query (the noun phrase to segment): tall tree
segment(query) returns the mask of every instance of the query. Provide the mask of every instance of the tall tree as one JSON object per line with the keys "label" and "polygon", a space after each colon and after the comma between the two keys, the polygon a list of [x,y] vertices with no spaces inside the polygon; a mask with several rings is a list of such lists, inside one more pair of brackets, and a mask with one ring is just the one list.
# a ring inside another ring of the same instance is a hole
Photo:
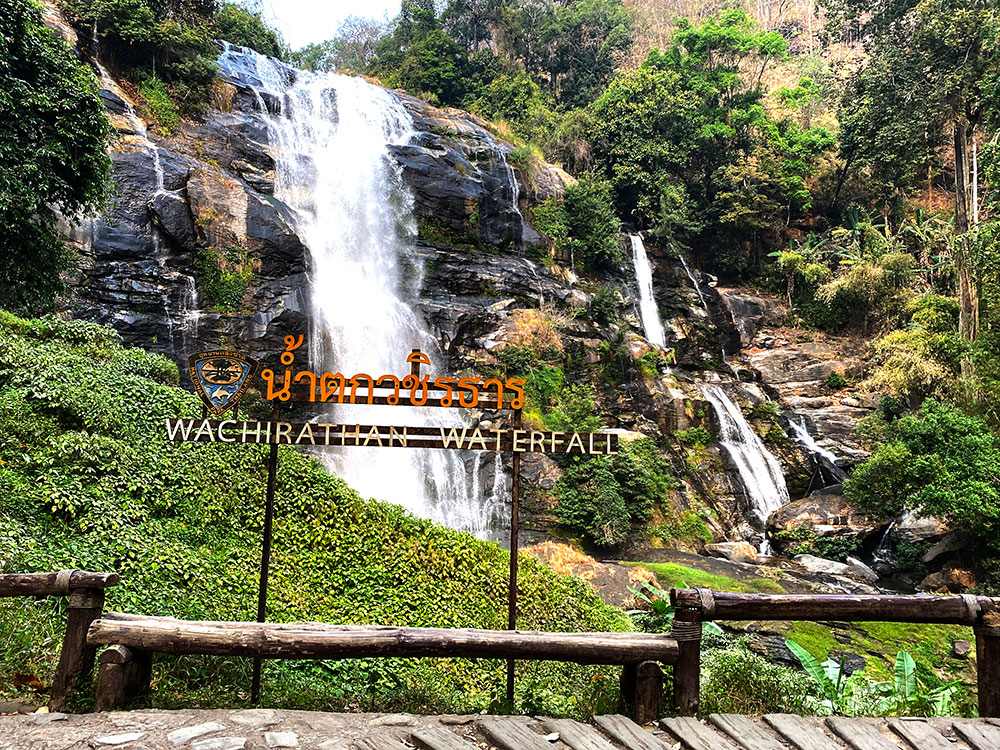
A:
{"label": "tall tree", "polygon": [[[870,152],[876,160],[904,156],[911,166],[915,160],[905,144],[926,142],[950,148],[954,160],[955,262],[958,278],[961,334],[968,340],[976,340],[979,324],[979,305],[975,271],[969,263],[968,235],[978,213],[973,197],[976,190],[970,170],[970,151],[980,129],[1000,72],[1000,11],[995,0],[890,0],[873,9],[869,0],[825,0],[837,26],[859,33],[872,59],[858,74],[844,101],[845,145],[856,150],[844,153],[848,163],[862,148],[859,143],[892,143],[887,155]],[[889,94],[889,99],[864,95],[874,86]],[[900,142],[899,134],[909,132],[910,137]]]}

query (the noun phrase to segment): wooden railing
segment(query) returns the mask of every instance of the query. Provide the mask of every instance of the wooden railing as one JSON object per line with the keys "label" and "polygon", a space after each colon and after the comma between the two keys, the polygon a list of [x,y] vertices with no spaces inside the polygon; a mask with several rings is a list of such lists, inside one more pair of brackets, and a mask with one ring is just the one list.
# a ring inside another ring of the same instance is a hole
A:
{"label": "wooden railing", "polygon": [[64,570],[58,572],[42,573],[0,574],[0,597],[31,596],[69,596],[69,612],[59,661],[50,694],[49,710],[60,710],[65,707],[67,696],[76,686],[80,678],[89,673],[93,667],[95,655],[95,647],[88,644],[86,638],[88,629],[93,621],[101,616],[105,599],[105,589],[118,583],[119,577],[117,573],[103,573],[74,570]]}
{"label": "wooden railing", "polygon": [[[109,645],[101,655],[95,710],[122,709],[131,698],[148,688],[152,653],[219,655],[268,659],[327,659],[385,657],[447,657],[565,661],[583,664],[623,664],[622,693],[627,706],[642,723],[658,718],[662,688],[661,663],[675,665],[675,675],[683,658],[694,658],[693,669],[697,672],[697,655],[673,638],[658,634],[605,632],[586,633],[332,625],[320,623],[269,623],[192,621],[109,612],[92,623],[87,639],[90,646]],[[675,686],[680,685],[677,701],[689,702],[691,698],[682,694],[688,684],[675,678]]]}
{"label": "wooden railing", "polygon": [[[716,592],[706,589],[675,589],[670,592],[671,603],[677,608],[676,617],[685,623],[697,623],[698,634],[702,621],[748,620],[827,621],[831,620],[955,624],[972,626],[976,637],[979,712],[981,717],[1000,717],[1000,599],[970,595],[950,596],[908,595],[819,595],[805,594],[775,595]],[[685,662],[685,669],[691,669],[690,659]],[[692,706],[678,707],[690,711]],[[696,695],[694,713],[698,709]]]}

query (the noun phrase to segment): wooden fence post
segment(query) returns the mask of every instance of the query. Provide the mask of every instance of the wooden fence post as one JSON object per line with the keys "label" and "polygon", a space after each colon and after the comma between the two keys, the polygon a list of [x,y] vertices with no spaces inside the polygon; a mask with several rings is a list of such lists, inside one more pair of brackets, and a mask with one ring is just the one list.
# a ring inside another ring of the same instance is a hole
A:
{"label": "wooden fence post", "polygon": [[978,688],[978,705],[980,718],[1000,718],[1000,611],[986,612],[982,619],[982,623],[975,626]]}
{"label": "wooden fence post", "polygon": [[148,689],[151,675],[152,653],[132,649],[121,645],[111,645],[101,654],[94,710],[99,711],[125,709],[131,698]]}
{"label": "wooden fence post", "polygon": [[693,716],[698,713],[700,702],[700,658],[702,634],[702,615],[699,609],[678,608],[672,624],[671,635],[678,642],[679,656],[674,669],[674,701],[679,714],[683,716]]}
{"label": "wooden fence post", "polygon": [[86,639],[88,630],[92,622],[101,616],[105,600],[105,590],[100,588],[76,589],[70,592],[68,619],[58,665],[52,688],[48,705],[50,711],[59,711],[65,709],[67,696],[77,685],[80,679],[93,670],[96,648],[88,645]]}
{"label": "wooden fence post", "polygon": [[638,724],[644,725],[660,718],[660,708],[663,685],[663,672],[658,663],[654,661],[644,661],[637,664],[627,664],[623,666],[621,681],[622,697],[628,712]]}

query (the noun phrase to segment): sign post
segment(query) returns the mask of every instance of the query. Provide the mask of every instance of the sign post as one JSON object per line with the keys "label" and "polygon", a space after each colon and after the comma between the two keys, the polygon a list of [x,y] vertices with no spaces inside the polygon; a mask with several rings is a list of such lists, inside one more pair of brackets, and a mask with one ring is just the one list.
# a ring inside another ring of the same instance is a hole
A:
{"label": "sign post", "polygon": [[[518,545],[521,453],[531,452],[560,453],[583,455],[608,455],[618,452],[617,434],[524,430],[522,420],[525,380],[471,377],[421,376],[421,366],[432,364],[426,354],[415,348],[406,359],[411,371],[401,378],[387,373],[376,378],[363,372],[350,377],[338,372],[317,374],[307,370],[292,371],[296,350],[302,345],[304,336],[285,336],[285,350],[279,358],[285,369],[281,375],[268,368],[260,371],[263,398],[272,403],[271,421],[236,420],[236,408],[258,368],[257,362],[241,353],[224,350],[199,353],[189,357],[189,371],[196,391],[206,408],[202,419],[166,418],[167,437],[173,441],[268,444],[267,481],[257,615],[257,622],[266,622],[268,583],[279,445],[437,449],[509,451],[512,457],[512,471],[508,611],[508,630],[517,629]],[[279,405],[284,402],[475,408],[497,411],[511,409],[512,428],[437,427],[351,424],[324,422],[281,422]],[[261,659],[254,659],[250,702],[260,701]],[[514,699],[514,659],[506,660],[506,698],[512,707]],[[207,413],[217,417],[232,409],[230,419],[211,419]]]}

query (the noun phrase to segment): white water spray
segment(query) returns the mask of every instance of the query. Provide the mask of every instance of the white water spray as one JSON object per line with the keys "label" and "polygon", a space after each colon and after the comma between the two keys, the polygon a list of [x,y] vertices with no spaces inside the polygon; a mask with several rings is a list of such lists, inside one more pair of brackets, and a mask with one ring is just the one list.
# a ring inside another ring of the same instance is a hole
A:
{"label": "white water spray", "polygon": [[[405,239],[415,234],[411,197],[388,147],[406,142],[412,134],[412,120],[396,96],[357,77],[295,71],[274,60],[240,48],[226,48],[219,60],[223,72],[257,87],[280,103],[280,114],[261,110],[267,122],[276,166],[275,196],[297,211],[296,227],[312,254],[312,352],[315,368],[348,373],[408,373],[407,354],[415,347],[429,353],[433,361],[442,359],[433,337],[409,302],[418,292],[420,270],[408,256]],[[461,455],[453,451],[352,448],[332,454],[330,464],[359,493],[399,504],[418,515],[486,537],[500,524],[506,498],[483,497],[475,460],[473,477],[469,478]],[[354,423],[404,422],[411,425],[442,426],[460,419],[456,411],[360,405],[337,407],[337,418]]]}
{"label": "white water spray", "polygon": [[639,296],[639,312],[646,338],[651,343],[661,348],[666,348],[665,332],[659,316],[658,306],[654,297],[652,267],[645,249],[641,236],[633,233],[630,238]]}
{"label": "white water spray", "polygon": [[768,451],[759,437],[752,429],[740,409],[736,406],[723,389],[716,385],[708,385],[704,387],[704,396],[712,405],[718,417],[720,430],[719,441],[733,460],[752,505],[753,513],[764,526],[770,514],[788,502],[789,495],[779,461]]}

